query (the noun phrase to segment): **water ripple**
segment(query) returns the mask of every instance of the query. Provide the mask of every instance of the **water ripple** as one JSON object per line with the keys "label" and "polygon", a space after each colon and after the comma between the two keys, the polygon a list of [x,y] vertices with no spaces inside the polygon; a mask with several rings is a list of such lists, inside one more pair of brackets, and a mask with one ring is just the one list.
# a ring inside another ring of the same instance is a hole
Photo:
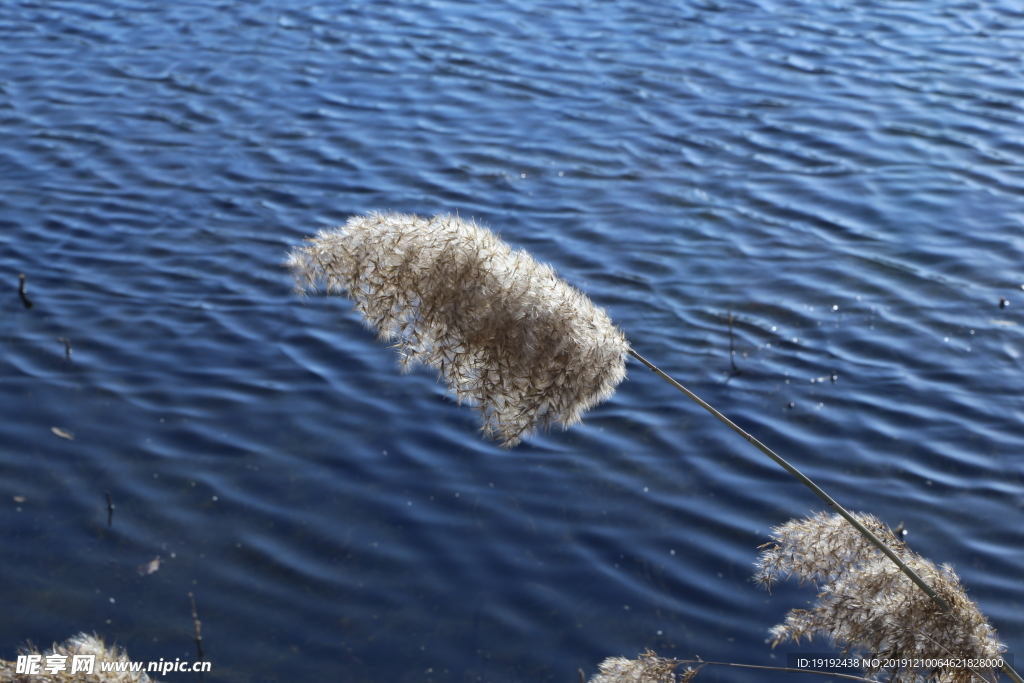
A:
{"label": "water ripple", "polygon": [[[765,458],[636,363],[614,399],[592,411],[579,429],[542,435],[509,454],[478,438],[473,411],[454,405],[428,370],[399,375],[393,352],[360,325],[346,301],[295,298],[281,263],[289,246],[353,213],[379,209],[472,216],[551,264],[608,310],[635,347],[822,483],[845,505],[906,526],[913,549],[954,566],[1013,651],[1020,639],[1021,407],[1021,166],[1020,12],[1007,4],[907,9],[873,2],[841,9],[803,1],[665,5],[642,1],[584,8],[568,3],[375,3],[363,6],[92,3],[70,0],[52,5],[16,1],[0,20],[0,117],[8,137],[0,158],[0,257],[9,294],[3,301],[0,370],[6,583],[2,658],[27,638],[46,643],[82,630],[103,632],[141,659],[193,658],[187,593],[195,594],[217,676],[254,680],[320,679],[327,670],[346,680],[569,680],[607,656],[642,652],[769,664],[766,630],[811,594],[788,584],[769,596],[749,581],[752,564],[771,527],[822,505]],[[17,273],[27,273],[31,311],[16,297]],[[141,577],[136,569],[160,555],[160,571]],[[109,527],[105,492],[117,505]]]}

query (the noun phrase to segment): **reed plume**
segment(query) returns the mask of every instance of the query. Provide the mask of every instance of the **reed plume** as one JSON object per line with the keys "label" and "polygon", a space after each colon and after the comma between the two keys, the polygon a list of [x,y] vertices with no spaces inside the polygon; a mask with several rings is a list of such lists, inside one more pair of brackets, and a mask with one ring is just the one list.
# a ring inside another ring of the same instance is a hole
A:
{"label": "reed plume", "polygon": [[611,396],[625,376],[625,358],[630,348],[622,332],[589,299],[523,250],[514,250],[488,230],[458,216],[440,215],[433,218],[386,213],[352,217],[339,229],[322,231],[306,245],[291,252],[288,262],[303,293],[324,284],[327,292],[348,295],[367,323],[385,340],[395,339],[403,369],[419,363],[435,368],[459,401],[474,405],[482,417],[484,433],[511,448],[532,431],[557,423],[566,428],[580,421],[582,413]]}
{"label": "reed plume", "polygon": [[[43,655],[40,673],[18,673],[16,662],[0,661],[0,683],[150,683],[151,679],[143,671],[104,671],[101,662],[127,664],[132,662],[124,650],[115,646],[108,648],[99,636],[81,633],[60,644],[55,644],[46,653],[40,653],[35,647],[29,647],[22,653],[29,655]],[[71,674],[73,659],[77,655],[91,655],[95,657],[92,673],[80,671]],[[56,656],[58,662],[63,663],[63,670],[57,670],[53,673],[46,672],[45,667],[48,662],[47,657]]]}
{"label": "reed plume", "polygon": [[[632,660],[621,657],[611,657],[606,659],[598,665],[599,672],[590,678],[589,683],[676,683],[675,668],[679,665],[679,661],[659,657],[649,650]],[[688,681],[696,671],[690,670],[683,674],[683,682]]]}
{"label": "reed plume", "polygon": [[754,579],[767,587],[792,575],[802,583],[814,583],[820,591],[812,610],[795,609],[789,612],[783,623],[772,628],[773,647],[785,641],[797,642],[822,635],[848,653],[884,660],[905,661],[905,666],[878,666],[865,669],[870,677],[885,671],[894,683],[911,683],[924,680],[946,683],[966,683],[975,679],[975,673],[993,682],[997,677],[993,668],[956,668],[944,666],[919,666],[920,659],[941,663],[951,659],[996,661],[1005,648],[996,638],[996,633],[965,592],[951,566],[938,566],[909,549],[888,527],[870,514],[852,513],[934,589],[951,608],[942,611],[872,544],[839,516],[821,513],[803,520],[793,520],[772,530],[773,543],[763,545]]}

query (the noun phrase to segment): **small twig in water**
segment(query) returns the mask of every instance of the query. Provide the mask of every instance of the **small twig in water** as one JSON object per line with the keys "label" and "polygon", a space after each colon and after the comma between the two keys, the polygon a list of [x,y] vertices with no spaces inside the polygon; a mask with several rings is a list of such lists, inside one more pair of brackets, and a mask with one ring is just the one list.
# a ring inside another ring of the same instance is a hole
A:
{"label": "small twig in water", "polygon": [[113,503],[111,495],[109,491],[105,491],[105,496],[107,501],[108,521],[108,527],[112,527],[112,520],[115,507]]}
{"label": "small twig in water", "polygon": [[19,295],[25,308],[29,309],[33,308],[33,303],[28,298],[26,292],[26,284],[27,276],[22,272],[19,276]]}
{"label": "small twig in water", "polygon": [[70,338],[66,337],[58,337],[58,341],[62,342],[65,346],[65,350],[66,360],[70,362],[72,359],[72,347]]}
{"label": "small twig in water", "polygon": [[730,308],[728,312],[728,323],[729,345],[729,357],[732,370],[725,383],[727,383],[733,378],[742,374],[742,371],[738,369],[735,363],[734,335],[733,330],[733,315]]}

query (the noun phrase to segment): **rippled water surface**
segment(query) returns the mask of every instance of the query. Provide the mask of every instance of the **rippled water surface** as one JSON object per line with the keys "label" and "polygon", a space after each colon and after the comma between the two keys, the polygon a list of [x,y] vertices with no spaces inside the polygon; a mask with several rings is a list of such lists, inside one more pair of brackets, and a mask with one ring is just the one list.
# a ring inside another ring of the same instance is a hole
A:
{"label": "rippled water surface", "polygon": [[[608,310],[636,348],[810,474],[845,505],[906,526],[913,549],[954,566],[1013,653],[1024,645],[1024,402],[1021,397],[1024,246],[1024,16],[1012,2],[372,2],[14,2],[0,8],[0,379],[1,659],[27,639],[44,644],[82,630],[102,633],[141,660],[195,658],[188,593],[194,593],[213,681],[575,681],[605,657],[653,649],[664,655],[769,664],[798,649],[766,645],[766,630],[814,592],[786,584],[769,595],[749,581],[756,553],[772,526],[822,508],[820,502],[762,455],[636,363],[613,399],[589,413],[583,427],[541,436],[508,453],[478,437],[474,413],[451,402],[427,370],[400,376],[393,352],[362,327],[344,299],[297,299],[281,263],[290,245],[352,214],[381,209],[474,217],[550,264]],[[698,680],[765,681],[764,673],[708,669]],[[31,310],[18,297],[18,273],[26,273]],[[137,571],[159,555],[159,572]],[[116,505],[109,525],[105,491]]]}

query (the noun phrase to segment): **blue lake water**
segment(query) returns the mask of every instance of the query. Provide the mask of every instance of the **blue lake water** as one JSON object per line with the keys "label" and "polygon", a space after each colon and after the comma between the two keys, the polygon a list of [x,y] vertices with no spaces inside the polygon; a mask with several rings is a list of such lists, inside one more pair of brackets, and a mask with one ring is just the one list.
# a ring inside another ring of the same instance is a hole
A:
{"label": "blue lake water", "polygon": [[[1024,320],[1024,16],[1015,3],[538,1],[507,2],[47,1],[13,0],[0,7],[0,423],[0,659],[28,639],[45,644],[83,630],[99,632],[140,660],[195,659],[189,592],[194,593],[213,681],[575,681],[609,655],[633,656],[649,647],[663,655],[775,665],[808,646],[769,648],[766,631],[814,593],[788,584],[769,594],[751,583],[752,563],[771,526],[822,508],[820,502],[757,451],[633,361],[616,397],[587,414],[584,426],[540,436],[509,452],[479,438],[474,413],[449,401],[429,370],[400,375],[393,352],[362,327],[342,298],[297,299],[281,263],[288,249],[319,229],[371,209],[473,217],[554,267],[608,311],[638,350],[804,470],[844,505],[906,526],[911,547],[937,562],[952,563],[1012,653],[1024,646]],[[765,673],[708,669],[697,680],[766,681]],[[26,273],[31,310],[18,297],[18,273]],[[159,555],[159,572],[137,571]],[[105,492],[116,506],[109,526]]]}

